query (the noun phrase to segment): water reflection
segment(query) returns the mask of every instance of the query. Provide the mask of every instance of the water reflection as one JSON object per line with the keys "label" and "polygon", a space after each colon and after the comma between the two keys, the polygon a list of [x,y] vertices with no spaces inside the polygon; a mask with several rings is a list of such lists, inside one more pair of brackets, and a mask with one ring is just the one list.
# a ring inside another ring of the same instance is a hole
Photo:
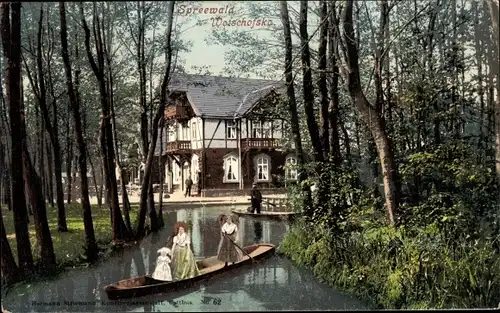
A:
{"label": "water reflection", "polygon": [[253,223],[254,231],[254,242],[259,243],[261,242],[262,238],[262,225],[260,221],[256,221]]}
{"label": "water reflection", "polygon": [[[288,260],[277,257],[273,257],[254,266],[245,267],[236,271],[229,272],[215,280],[206,283],[199,289],[189,294],[173,298],[172,295],[166,296],[149,296],[142,299],[154,302],[153,311],[166,311],[176,310],[175,305],[182,311],[209,311],[272,310],[317,310],[362,309],[363,307],[357,300],[348,298],[317,282],[310,277],[305,279],[299,275],[300,270],[295,268]],[[307,288],[308,292],[304,292]]]}
{"label": "water reflection", "polygon": [[[192,249],[197,259],[215,255],[220,237],[220,226],[217,221],[219,214],[228,212],[228,208],[211,207],[196,209],[182,209],[165,213],[165,228],[159,233],[147,237],[136,247],[116,253],[113,257],[90,268],[73,270],[63,274],[55,280],[32,284],[26,284],[13,289],[2,299],[5,309],[14,312],[84,312],[134,311],[139,312],[176,310],[187,311],[215,311],[313,309],[352,308],[361,307],[359,302],[350,299],[316,282],[309,272],[304,272],[294,268],[289,261],[276,257],[226,273],[209,281],[198,289],[121,301],[109,301],[103,289],[105,285],[124,279],[153,273],[158,249],[166,245],[170,247],[173,228],[177,221],[187,221],[192,242]],[[257,242],[267,242],[279,244],[287,229],[287,224],[277,221],[256,221],[249,219],[239,218],[241,245],[245,246]]]}

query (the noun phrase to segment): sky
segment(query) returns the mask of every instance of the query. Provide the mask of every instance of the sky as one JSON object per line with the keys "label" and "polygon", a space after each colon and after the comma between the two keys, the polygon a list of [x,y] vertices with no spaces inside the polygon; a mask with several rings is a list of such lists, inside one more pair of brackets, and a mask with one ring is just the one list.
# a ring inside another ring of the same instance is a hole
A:
{"label": "sky", "polygon": [[[196,67],[209,66],[211,72],[215,75],[224,75],[223,69],[226,65],[225,54],[232,48],[226,45],[207,44],[206,40],[215,28],[221,27],[213,24],[231,20],[240,21],[244,18],[249,19],[244,10],[244,4],[240,1],[199,1],[200,5],[182,5],[182,1],[179,5],[176,5],[177,23],[186,23],[187,25],[183,26],[181,36],[186,40],[190,40],[193,44],[190,52],[184,52],[181,56],[185,59],[187,69],[194,66]],[[251,31],[259,31],[259,35],[265,38],[267,37],[271,38],[269,31],[264,27],[255,25]],[[232,29],[248,29],[247,26],[228,26]],[[197,25],[196,20],[205,20],[205,25]],[[218,16],[222,18],[217,21],[212,19]],[[210,11],[214,12],[217,8],[218,13],[210,13]],[[201,8],[202,13],[198,12]]]}

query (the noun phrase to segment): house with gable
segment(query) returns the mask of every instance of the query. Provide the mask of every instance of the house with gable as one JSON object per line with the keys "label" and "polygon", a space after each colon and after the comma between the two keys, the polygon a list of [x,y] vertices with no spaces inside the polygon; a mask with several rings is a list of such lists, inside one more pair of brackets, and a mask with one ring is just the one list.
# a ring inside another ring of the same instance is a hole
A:
{"label": "house with gable", "polygon": [[[161,157],[161,163],[165,171],[163,177],[168,192],[185,190],[185,180],[190,176],[193,181],[192,194],[196,195],[198,189],[203,197],[247,194],[253,183],[257,183],[264,194],[279,192],[286,182],[297,181],[297,170],[292,167],[298,162],[293,149],[285,149],[281,143],[285,121],[274,113],[273,106],[281,100],[286,90],[281,82],[253,79],[181,74],[175,74],[171,80],[169,90],[171,95],[164,112],[164,126],[154,154]],[[159,183],[159,175],[155,175],[154,183]],[[284,169],[285,164],[291,165]]]}

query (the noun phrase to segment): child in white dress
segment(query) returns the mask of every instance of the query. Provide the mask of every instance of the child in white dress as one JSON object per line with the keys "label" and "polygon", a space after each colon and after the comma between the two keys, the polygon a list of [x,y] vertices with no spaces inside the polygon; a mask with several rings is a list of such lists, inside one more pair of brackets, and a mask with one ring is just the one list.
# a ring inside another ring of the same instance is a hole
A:
{"label": "child in white dress", "polygon": [[157,262],[155,270],[153,274],[152,273],[152,278],[156,279],[157,280],[168,281],[172,281],[172,277],[170,265],[172,259],[168,256],[171,255],[171,250],[165,247],[164,247],[156,251],[161,255],[157,258]]}

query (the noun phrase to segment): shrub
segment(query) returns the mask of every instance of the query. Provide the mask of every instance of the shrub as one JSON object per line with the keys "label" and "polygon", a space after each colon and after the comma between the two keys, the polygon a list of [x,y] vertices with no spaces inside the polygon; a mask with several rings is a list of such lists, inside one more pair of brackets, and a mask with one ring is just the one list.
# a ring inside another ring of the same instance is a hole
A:
{"label": "shrub", "polygon": [[340,289],[372,301],[379,307],[401,309],[430,308],[473,308],[496,307],[500,299],[500,256],[492,247],[492,241],[463,241],[453,246],[448,246],[444,235],[432,236],[436,226],[418,230],[419,236],[410,235],[405,229],[398,230],[388,227],[365,229],[361,232],[345,233],[339,236],[330,236],[323,226],[307,227],[302,220],[292,227],[278,250],[290,257],[295,263],[311,268],[320,279]]}

